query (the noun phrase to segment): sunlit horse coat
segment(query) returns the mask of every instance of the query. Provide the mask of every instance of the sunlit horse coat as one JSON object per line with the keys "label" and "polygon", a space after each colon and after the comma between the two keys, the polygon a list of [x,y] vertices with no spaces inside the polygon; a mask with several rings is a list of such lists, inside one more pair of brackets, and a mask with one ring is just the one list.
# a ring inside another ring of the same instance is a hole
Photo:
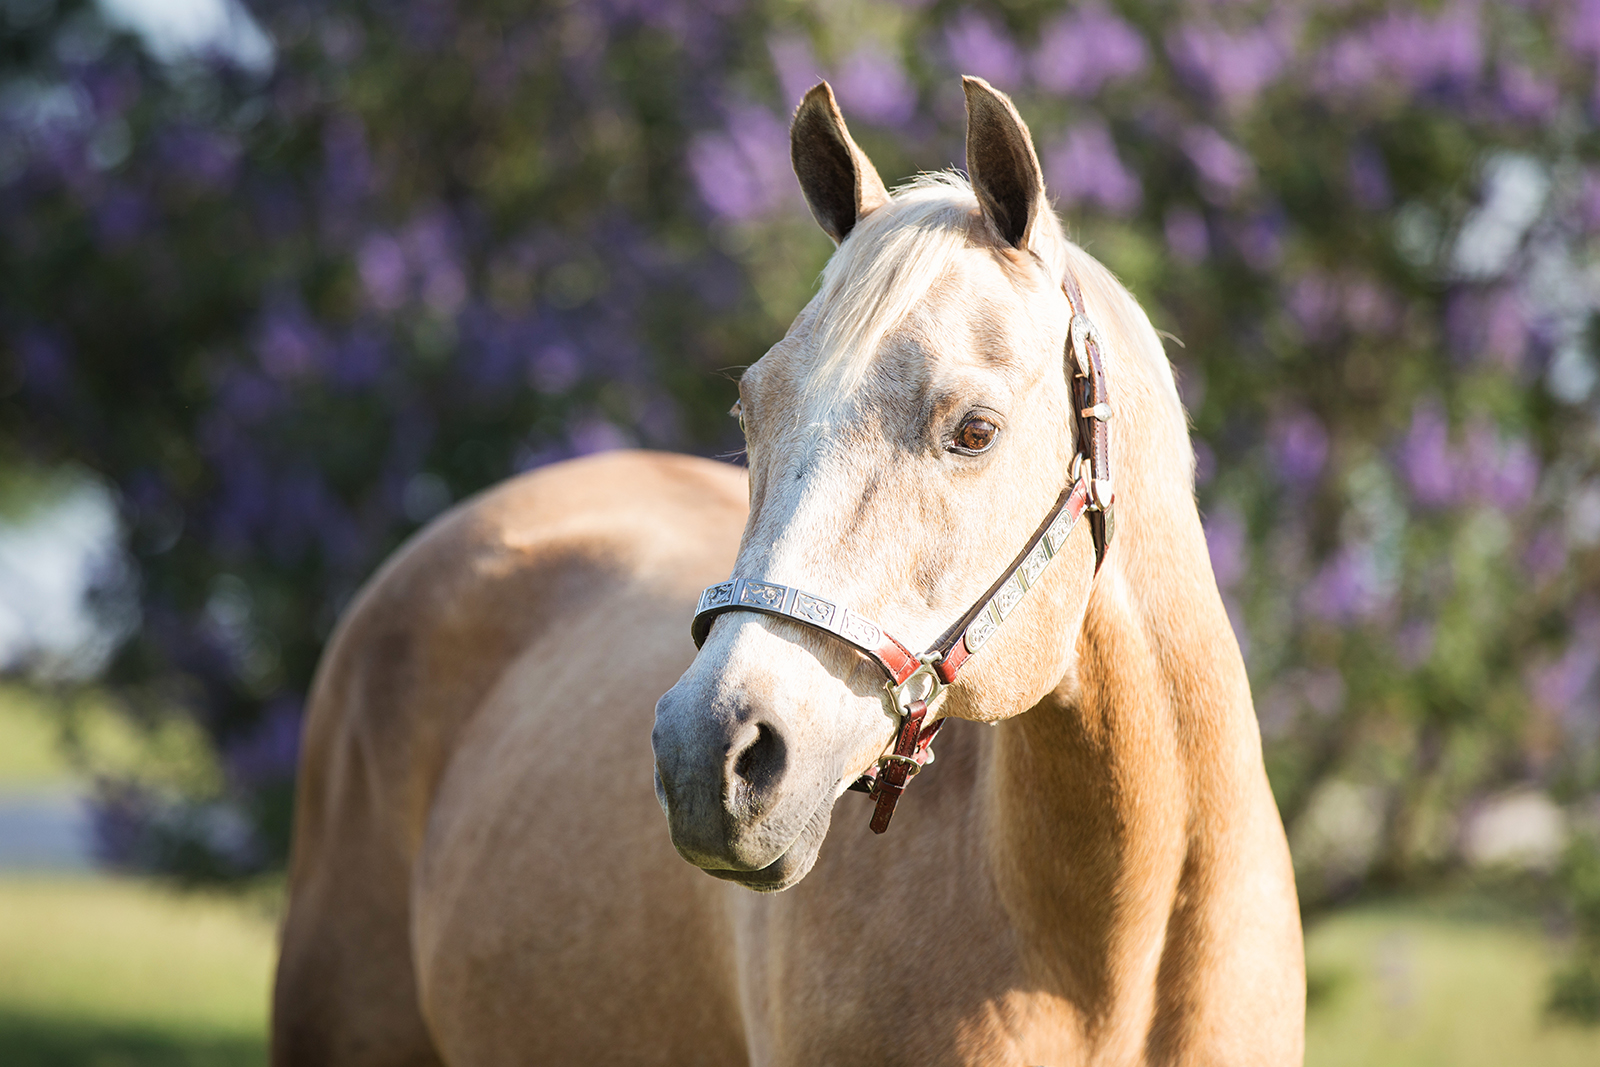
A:
{"label": "sunlit horse coat", "polygon": [[[840,245],[817,297],[740,385],[750,471],[666,454],[621,453],[553,467],[493,489],[440,519],[387,563],[345,617],[318,673],[307,729],[272,1047],[277,1065],[526,1064],[1293,1064],[1301,1059],[1304,986],[1299,924],[1287,848],[1266,780],[1246,676],[1210,568],[1194,501],[1186,424],[1159,341],[1130,295],[1063,235],[1047,205],[1032,142],[1008,99],[968,79],[970,189],[958,178],[919,182],[892,197],[850,137],[825,85],[806,96],[793,126],[796,170],[813,213]],[[826,592],[923,648],[1001,574],[1064,486],[1076,447],[1064,359],[1069,312],[1059,282],[1072,271],[1104,339],[1116,408],[1117,535],[1097,576],[1087,528],[1075,531],[1042,578],[944,696],[950,727],[883,838],[866,832],[867,803],[841,790],[879,759],[895,729],[876,671],[844,646],[787,621],[743,612],[719,617],[697,657],[687,629],[700,587],[734,574]],[[981,450],[958,445],[974,417],[998,430]]]}

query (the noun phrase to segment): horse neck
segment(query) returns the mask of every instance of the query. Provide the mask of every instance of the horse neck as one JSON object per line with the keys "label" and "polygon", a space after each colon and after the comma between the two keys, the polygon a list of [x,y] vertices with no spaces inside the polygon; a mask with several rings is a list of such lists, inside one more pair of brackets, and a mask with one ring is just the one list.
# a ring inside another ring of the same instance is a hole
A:
{"label": "horse neck", "polygon": [[1118,464],[1118,536],[1097,579],[1079,634],[1075,634],[1076,668],[1035,708],[1000,725],[989,746],[985,783],[994,882],[1041,979],[1080,1005],[1102,1004],[1126,989],[1151,989],[1163,942],[1181,891],[1189,898],[1219,884],[1214,871],[1228,861],[1229,826],[1243,808],[1268,803],[1259,738],[1241,657],[1212,575],[1188,477],[1156,459],[1165,437],[1169,455],[1188,455],[1180,414],[1127,429],[1141,447]]}

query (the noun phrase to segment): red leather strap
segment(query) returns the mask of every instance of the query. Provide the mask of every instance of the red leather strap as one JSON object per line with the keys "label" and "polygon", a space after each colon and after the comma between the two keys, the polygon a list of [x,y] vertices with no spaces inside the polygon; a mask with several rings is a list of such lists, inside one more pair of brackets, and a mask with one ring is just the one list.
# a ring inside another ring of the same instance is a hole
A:
{"label": "red leather strap", "polygon": [[910,780],[932,757],[930,744],[945,720],[940,719],[924,727],[927,711],[926,701],[918,699],[906,708],[898,731],[893,755],[882,761],[875,774],[871,771],[865,777],[870,779],[865,791],[875,798],[876,804],[869,828],[878,835],[886,831],[897,804]]}
{"label": "red leather strap", "polygon": [[896,685],[904,682],[921,665],[918,657],[877,623],[856,611],[795,587],[755,579],[736,578],[708,587],[703,592],[690,630],[697,648],[703,646],[715,618],[730,611],[741,610],[787,618],[826,632],[853,647],[874,661]]}
{"label": "red leather strap", "polygon": [[[1112,506],[1114,502],[1109,443],[1110,400],[1098,331],[1088,317],[1078,280],[1069,271],[1061,285],[1073,312],[1064,358],[1070,361],[1069,382],[1078,445],[1072,481],[1011,565],[986,593],[920,657],[874,622],[846,607],[796,588],[762,580],[735,578],[705,589],[690,628],[697,647],[702,646],[717,615],[736,610],[753,611],[791,619],[840,639],[876,663],[888,678],[892,697],[901,717],[893,752],[849,787],[872,795],[877,802],[871,824],[874,833],[883,833],[909,781],[933,757],[929,746],[944,720],[924,726],[928,705],[940,685],[952,684],[965,663],[999,627],[1061,549],[1080,518],[1088,514],[1099,572],[1113,534]],[[929,682],[916,700],[901,687],[927,661],[939,685]]]}

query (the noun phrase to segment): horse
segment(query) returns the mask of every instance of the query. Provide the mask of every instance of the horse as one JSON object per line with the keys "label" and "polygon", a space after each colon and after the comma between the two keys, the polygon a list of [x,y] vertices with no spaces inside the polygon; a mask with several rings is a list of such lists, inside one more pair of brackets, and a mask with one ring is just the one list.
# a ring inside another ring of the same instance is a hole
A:
{"label": "horse", "polygon": [[812,302],[738,384],[748,467],[640,451],[600,454],[527,473],[454,508],[386,562],[340,621],[314,682],[305,732],[271,1039],[277,1067],[544,1064],[802,1065],[1291,1064],[1303,1058],[1304,966],[1298,907],[1284,831],[1268,784],[1246,671],[1212,572],[1196,504],[1187,422],[1160,339],[1132,296],[1066,235],[1050,207],[1031,135],[1009,98],[981,80],[967,77],[967,174],[924,175],[891,193],[851,135],[826,82],[805,95],[791,126],[793,166],[812,214],[837,245]]}

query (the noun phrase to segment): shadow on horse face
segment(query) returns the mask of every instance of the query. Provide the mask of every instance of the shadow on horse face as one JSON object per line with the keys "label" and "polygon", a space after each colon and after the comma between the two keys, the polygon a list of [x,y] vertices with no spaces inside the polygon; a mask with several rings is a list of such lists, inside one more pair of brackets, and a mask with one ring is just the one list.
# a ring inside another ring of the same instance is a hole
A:
{"label": "shadow on horse face", "polygon": [[713,875],[759,890],[776,891],[796,883],[810,870],[829,825],[833,803],[849,780],[881,750],[893,727],[876,692],[877,680],[866,676],[852,689],[827,672],[823,662],[838,663],[838,654],[820,661],[815,643],[767,619],[747,616],[722,619],[694,665],[658,702],[652,739],[656,760],[656,795],[668,819],[674,845],[686,860]]}
{"label": "shadow on horse face", "polygon": [[[746,373],[740,387],[750,466],[751,508],[734,576],[806,591],[844,618],[860,607],[921,649],[976,603],[1021,547],[1069,478],[1074,446],[1063,352],[1071,309],[1060,289],[1064,241],[1046,209],[1035,156],[1015,112],[985,88],[970,120],[983,156],[968,162],[994,186],[926,178],[890,199],[820,86],[802,105],[793,130],[796,171],[818,222],[840,245],[817,296],[780,343]],[[680,855],[713,875],[766,891],[788,888],[809,872],[828,828],[833,802],[895,741],[900,712],[885,706],[883,678],[871,664],[832,639],[781,618],[737,612],[717,617],[695,662],[655,708],[656,792]],[[991,652],[935,712],[992,720],[1019,713],[1056,685],[1063,675],[1059,639],[1049,649],[1007,662],[1005,651]],[[1020,648],[1076,627],[1092,573],[1082,567],[1037,596],[996,646]]]}

